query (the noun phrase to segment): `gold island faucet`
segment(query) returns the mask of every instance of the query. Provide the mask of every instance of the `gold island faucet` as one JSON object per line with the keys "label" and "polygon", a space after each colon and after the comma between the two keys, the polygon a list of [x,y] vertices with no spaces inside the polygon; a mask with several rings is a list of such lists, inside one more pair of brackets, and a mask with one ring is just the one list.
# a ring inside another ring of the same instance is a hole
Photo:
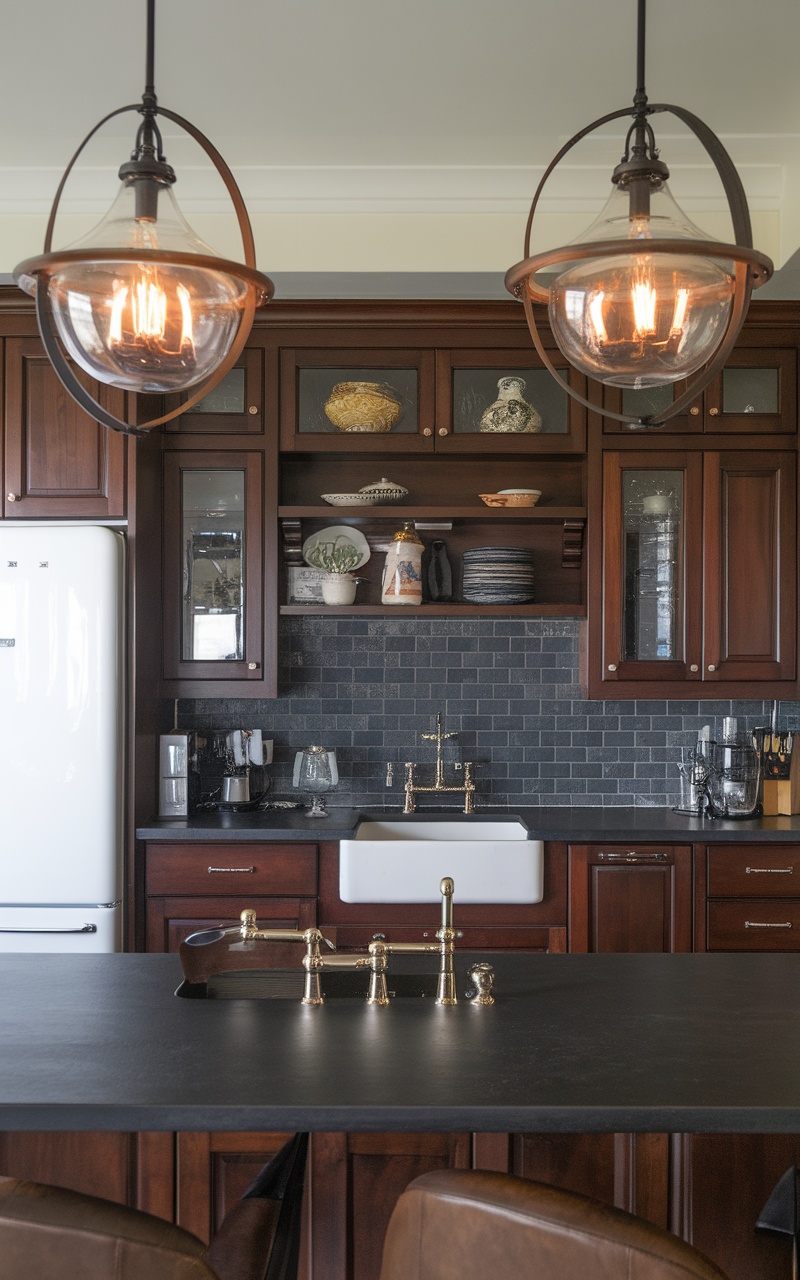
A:
{"label": "gold island faucet", "polygon": [[389,1003],[384,980],[381,988],[380,979],[385,975],[386,961],[381,942],[371,944],[368,955],[322,955],[319,944],[324,943],[331,951],[335,951],[335,945],[322,934],[319,929],[311,928],[304,931],[258,929],[256,910],[244,909],[240,915],[240,931],[243,941],[300,941],[306,944],[306,953],[302,960],[305,972],[304,991],[301,1003],[305,1005],[323,1005],[324,999],[321,988],[321,976],[323,969],[370,969],[370,984],[366,1003],[380,1005]]}
{"label": "gold island faucet", "polygon": [[375,941],[369,945],[370,956],[383,957],[383,965],[379,971],[374,971],[370,984],[370,996],[373,991],[373,977],[376,989],[382,997],[368,1002],[384,1004],[388,1002],[386,983],[387,955],[398,953],[438,953],[440,957],[439,971],[435,1004],[441,1006],[457,1005],[456,984],[454,966],[454,944],[456,935],[453,925],[453,905],[454,883],[450,877],[444,877],[440,883],[440,892],[442,896],[441,925],[436,933],[437,943],[396,943]]}
{"label": "gold island faucet", "polygon": [[446,785],[444,779],[444,766],[442,754],[442,745],[444,741],[458,735],[443,732],[441,714],[436,714],[436,733],[421,733],[422,740],[436,741],[436,761],[435,780],[433,786],[421,786],[414,783],[414,763],[405,761],[405,794],[404,813],[408,814],[416,812],[415,795],[419,793],[464,793],[464,814],[473,814],[475,786],[472,775],[473,763],[464,762],[464,783],[459,786]]}

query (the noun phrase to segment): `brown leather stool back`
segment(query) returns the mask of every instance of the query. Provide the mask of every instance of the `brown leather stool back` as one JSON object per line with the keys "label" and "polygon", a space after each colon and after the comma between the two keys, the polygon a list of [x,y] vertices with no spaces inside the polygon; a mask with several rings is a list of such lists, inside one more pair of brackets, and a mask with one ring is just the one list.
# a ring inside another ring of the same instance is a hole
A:
{"label": "brown leather stool back", "polygon": [[202,1242],[189,1233],[158,1218],[99,1199],[58,1188],[0,1177],[0,1276],[5,1280],[218,1280],[206,1258]]}
{"label": "brown leather stool back", "polygon": [[723,1273],[705,1257],[673,1235],[628,1214],[583,1197],[507,1175],[478,1172],[447,1170],[423,1175],[410,1184],[397,1203],[386,1236],[380,1280],[542,1280],[727,1280]]}

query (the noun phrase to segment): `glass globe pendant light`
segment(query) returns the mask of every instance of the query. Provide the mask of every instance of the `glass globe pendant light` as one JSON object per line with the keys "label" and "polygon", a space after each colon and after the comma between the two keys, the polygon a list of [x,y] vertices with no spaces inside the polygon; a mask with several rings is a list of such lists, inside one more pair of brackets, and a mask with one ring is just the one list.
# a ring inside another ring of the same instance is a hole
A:
{"label": "glass globe pendant light", "polygon": [[[35,298],[38,324],[47,355],[66,389],[91,416],[113,429],[133,435],[180,415],[204,397],[231,369],[249,337],[255,312],[274,294],[271,280],[256,270],[253,237],[244,202],[230,170],[212,144],[183,117],[158,106],[154,88],[154,34],[155,0],[147,0],[147,51],[146,86],[141,103],[119,108],[100,121],[82,142],[63,175],[51,211],[42,255],[23,261],[13,272],[19,286]],[[121,187],[108,213],[89,234],[65,250],[51,252],[52,234],[59,202],[69,174],[87,143],[110,118],[131,110],[142,115],[131,157],[119,170]],[[171,189],[177,177],[164,156],[156,118],[159,114],[177,124],[200,144],[224,182],[237,216],[245,257],[244,264],[219,258],[194,232],[181,213]],[[76,375],[67,356],[94,379],[127,391],[154,393],[192,392],[177,408],[138,427],[120,421],[97,403]]]}
{"label": "glass globe pendant light", "polygon": [[[569,140],[547,168],[535,194],[525,234],[525,258],[506,273],[506,287],[522,301],[536,350],[557,381],[575,400],[595,409],[557,373],[538,333],[533,303],[546,303],[554,341],[572,365],[587,376],[609,385],[637,389],[673,383],[699,373],[692,386],[661,411],[639,421],[604,408],[604,415],[635,426],[658,426],[684,410],[724,365],[740,331],[753,289],[768,281],[774,268],[769,258],[753,249],[749,213],[742,183],[722,143],[702,121],[680,107],[648,103],[644,85],[644,60],[646,0],[638,0],[637,85],[632,107],[615,111],[593,122]],[[601,125],[632,114],[622,159],[612,173],[612,192],[597,219],[576,242],[531,257],[531,230],[540,195],[550,174],[574,145]],[[666,111],[681,119],[705,147],[723,184],[733,225],[734,244],[720,243],[697,228],[679,208],[668,189],[669,169],[659,157],[649,116]],[[535,279],[543,269],[549,272],[547,283]]]}

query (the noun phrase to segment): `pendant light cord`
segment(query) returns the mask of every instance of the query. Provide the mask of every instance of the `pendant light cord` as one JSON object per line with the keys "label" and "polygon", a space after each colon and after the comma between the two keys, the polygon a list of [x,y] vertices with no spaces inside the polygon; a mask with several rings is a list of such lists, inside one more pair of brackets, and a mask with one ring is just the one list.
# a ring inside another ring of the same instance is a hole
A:
{"label": "pendant light cord", "polygon": [[634,100],[634,106],[645,106],[647,99],[645,84],[645,40],[646,18],[646,0],[638,0],[637,17],[637,82]]}
{"label": "pendant light cord", "polygon": [[146,56],[145,87],[143,97],[143,105],[146,110],[154,111],[157,103],[154,80],[155,42],[155,0],[147,0],[146,41]]}

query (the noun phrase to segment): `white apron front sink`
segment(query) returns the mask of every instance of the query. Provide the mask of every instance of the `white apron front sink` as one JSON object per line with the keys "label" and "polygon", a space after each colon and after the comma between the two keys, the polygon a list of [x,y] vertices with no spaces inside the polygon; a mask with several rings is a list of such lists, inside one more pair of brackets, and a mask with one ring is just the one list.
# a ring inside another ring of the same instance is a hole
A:
{"label": "white apron front sink", "polygon": [[529,839],[526,828],[517,820],[451,818],[360,821],[354,838],[340,841],[340,898],[347,903],[423,903],[440,901],[440,880],[447,875],[454,880],[454,903],[537,903],[543,898],[543,841]]}

